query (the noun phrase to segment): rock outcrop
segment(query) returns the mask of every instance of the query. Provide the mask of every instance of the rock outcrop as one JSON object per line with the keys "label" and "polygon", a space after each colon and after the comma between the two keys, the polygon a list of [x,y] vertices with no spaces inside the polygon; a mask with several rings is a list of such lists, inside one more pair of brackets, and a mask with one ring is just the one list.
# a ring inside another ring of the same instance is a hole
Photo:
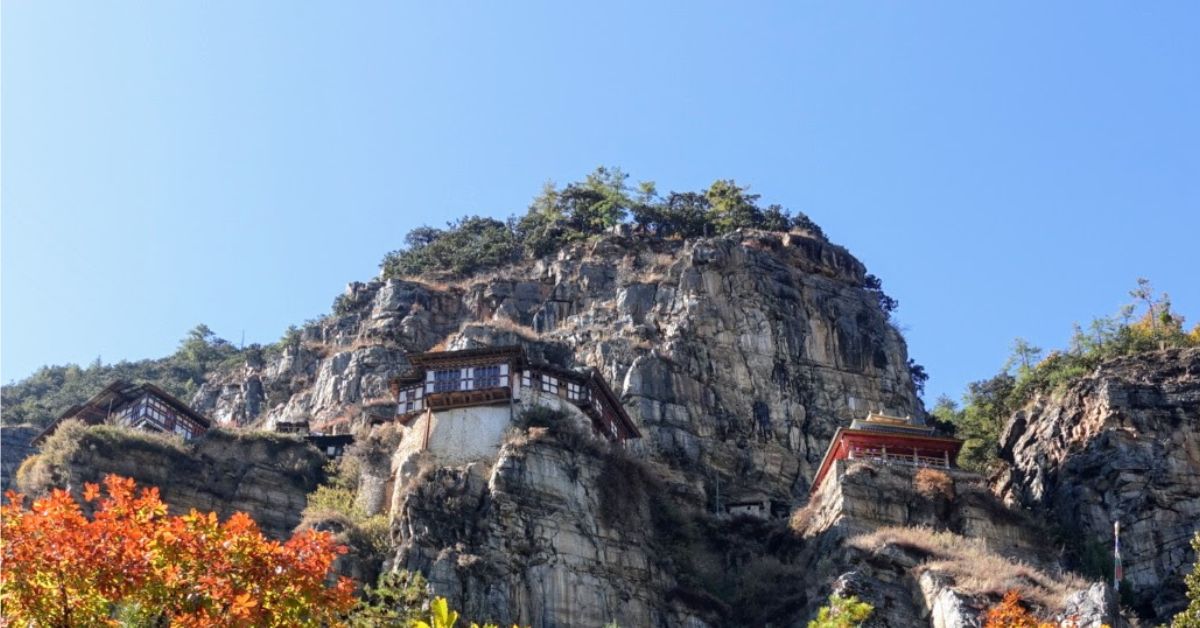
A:
{"label": "rock outcrop", "polygon": [[40,433],[40,429],[31,425],[13,425],[0,428],[0,492],[12,488],[16,473],[22,462],[36,451],[32,443],[33,439]]}
{"label": "rock outcrop", "polygon": [[156,486],[173,513],[182,514],[193,508],[204,512],[215,511],[222,519],[238,511],[247,512],[267,534],[279,538],[288,537],[299,523],[308,495],[321,479],[326,457],[302,439],[277,434],[233,433],[214,430],[191,442],[108,426],[84,427],[80,424],[68,424],[58,430],[44,445],[42,453],[23,468],[17,481],[22,491],[34,495],[53,487],[67,487],[79,493],[85,482],[99,483],[109,473],[132,478],[141,486]]}
{"label": "rock outcrop", "polygon": [[369,406],[389,397],[387,380],[406,368],[408,352],[521,342],[536,356],[555,363],[596,366],[614,386],[643,432],[650,452],[684,474],[701,506],[720,483],[724,496],[754,495],[794,504],[804,500],[812,473],[837,425],[873,410],[920,416],[923,411],[912,384],[904,341],[879,306],[878,295],[865,284],[865,267],[841,247],[798,233],[741,232],[718,238],[678,241],[612,236],[566,248],[553,258],[527,262],[449,284],[392,279],[352,284],[340,299],[337,314],[304,327],[292,343],[259,364],[209,380],[192,404],[220,420],[261,424],[303,418],[324,429],[350,430],[366,422]]}
{"label": "rock outcrop", "polygon": [[993,480],[993,489],[1009,503],[1039,509],[1066,531],[1065,536],[1102,548],[1109,547],[1114,520],[1121,523],[1124,574],[1138,612],[1162,620],[1184,606],[1182,576],[1195,559],[1188,542],[1200,527],[1200,347],[1144,353],[1107,361],[1093,373],[1070,384],[1065,390],[1033,399],[1011,419],[1001,439],[1001,456],[1006,466]]}
{"label": "rock outcrop", "polygon": [[1054,546],[1041,530],[1045,526],[1025,513],[1005,507],[987,488],[982,476],[957,470],[935,470],[860,461],[838,461],[809,505],[792,516],[792,527],[806,540],[799,559],[805,566],[806,581],[812,592],[808,613],[824,602],[826,593],[854,595],[872,604],[877,610],[867,625],[896,627],[922,625],[944,628],[979,627],[985,610],[996,603],[1006,591],[1015,587],[1044,617],[1072,617],[1076,626],[1096,627],[1108,620],[1111,606],[1096,605],[1095,599],[1110,600],[1103,584],[1097,589],[1075,576],[1061,572]]}
{"label": "rock outcrop", "polygon": [[466,615],[511,624],[540,626],[603,625],[612,621],[628,626],[703,625],[685,605],[666,602],[675,582],[656,555],[657,541],[647,486],[638,483],[641,469],[620,454],[603,451],[599,442],[578,449],[535,428],[532,436],[507,443],[494,466],[476,463],[457,468],[432,468],[409,483],[398,502],[396,513],[397,567],[425,572],[436,592],[456,601]]}

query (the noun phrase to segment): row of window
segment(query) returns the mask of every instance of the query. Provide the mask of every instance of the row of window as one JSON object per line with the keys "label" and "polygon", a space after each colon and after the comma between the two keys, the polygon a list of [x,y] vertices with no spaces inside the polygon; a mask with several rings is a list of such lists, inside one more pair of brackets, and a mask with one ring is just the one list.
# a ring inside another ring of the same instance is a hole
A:
{"label": "row of window", "polygon": [[128,425],[136,427],[148,422],[154,428],[163,431],[173,432],[187,438],[197,436],[200,430],[185,417],[181,417],[176,411],[158,398],[151,396],[145,396],[122,409],[118,413]]}
{"label": "row of window", "polygon": [[449,392],[460,390],[477,390],[500,387],[507,384],[502,380],[506,370],[500,365],[490,365],[464,369],[448,369],[433,371],[432,392],[436,393]]}

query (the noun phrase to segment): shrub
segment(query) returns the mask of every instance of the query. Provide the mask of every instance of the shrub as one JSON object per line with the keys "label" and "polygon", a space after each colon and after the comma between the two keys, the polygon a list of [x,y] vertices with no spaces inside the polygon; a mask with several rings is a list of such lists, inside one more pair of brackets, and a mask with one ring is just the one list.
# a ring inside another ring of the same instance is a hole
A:
{"label": "shrub", "polygon": [[[1019,338],[1013,343],[1013,353],[999,374],[990,379],[971,383],[960,408],[947,398],[939,399],[934,415],[942,422],[952,424],[959,436],[966,439],[958,464],[966,468],[985,472],[996,459],[996,450],[1000,432],[1008,418],[1037,394],[1059,394],[1072,383],[1092,372],[1106,360],[1166,348],[1182,348],[1200,345],[1200,326],[1190,334],[1184,332],[1184,317],[1172,310],[1169,297],[1165,293],[1155,298],[1147,280],[1138,279],[1138,288],[1129,293],[1136,301],[1125,306],[1114,316],[1094,318],[1086,329],[1076,324],[1068,350],[1051,352],[1046,358],[1034,363],[1042,350]],[[1146,308],[1140,317],[1134,318],[1139,307]]]}
{"label": "shrub", "polygon": [[988,609],[985,615],[984,628],[1058,628],[1058,624],[1053,622],[1040,620],[1027,609],[1023,604],[1018,591],[1010,590],[1004,596],[1001,602]]}
{"label": "shrub", "polygon": [[428,582],[419,572],[400,571],[381,574],[374,586],[368,585],[364,588],[364,595],[348,618],[350,626],[357,628],[375,628],[379,626],[410,626],[421,618],[428,603]]}
{"label": "shrub", "polygon": [[516,260],[520,250],[516,235],[509,225],[496,219],[476,216],[469,216],[448,224],[446,230],[424,227],[414,230],[406,236],[405,247],[387,255],[381,265],[385,277],[394,277],[425,274],[434,272],[450,276],[464,276],[486,268],[495,268]]}
{"label": "shrub", "polygon": [[1184,580],[1188,602],[1187,608],[1175,616],[1170,628],[1200,628],[1200,532],[1196,532],[1191,542],[1191,546],[1197,558],[1190,574],[1186,575]]}
{"label": "shrub", "polygon": [[1027,564],[1010,560],[991,551],[981,539],[963,537],[949,532],[937,532],[925,527],[887,527],[850,539],[849,545],[872,553],[888,546],[898,547],[923,556],[925,561],[920,569],[945,573],[954,579],[957,589],[972,595],[1002,596],[1005,592],[1015,589],[1045,608],[1059,608],[1069,594],[1087,586],[1083,579],[1068,573],[1047,574]]}
{"label": "shrub", "polygon": [[819,609],[817,618],[808,623],[808,628],[854,628],[861,625],[873,614],[874,608],[868,603],[860,601],[856,596],[844,597],[835,594],[830,596],[828,605]]}
{"label": "shrub", "polygon": [[615,527],[623,523],[639,522],[643,505],[648,503],[650,497],[660,491],[661,487],[660,481],[643,462],[632,457],[623,450],[614,448],[609,450],[603,457],[601,470],[597,479],[599,494],[599,520],[609,527]]}
{"label": "shrub", "polygon": [[955,490],[954,483],[951,477],[943,471],[927,468],[921,468],[914,474],[914,486],[918,494],[929,499],[942,499],[953,501],[955,497]]}

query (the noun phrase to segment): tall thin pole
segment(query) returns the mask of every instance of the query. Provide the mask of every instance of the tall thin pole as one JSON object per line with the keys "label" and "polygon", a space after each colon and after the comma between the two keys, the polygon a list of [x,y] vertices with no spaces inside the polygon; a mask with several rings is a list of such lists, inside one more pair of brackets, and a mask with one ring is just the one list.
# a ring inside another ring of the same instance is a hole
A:
{"label": "tall thin pole", "polygon": [[1119,521],[1115,521],[1113,529],[1114,531],[1114,562],[1113,587],[1115,592],[1119,595],[1120,589],[1120,583],[1123,578],[1123,569],[1120,550],[1120,526]]}

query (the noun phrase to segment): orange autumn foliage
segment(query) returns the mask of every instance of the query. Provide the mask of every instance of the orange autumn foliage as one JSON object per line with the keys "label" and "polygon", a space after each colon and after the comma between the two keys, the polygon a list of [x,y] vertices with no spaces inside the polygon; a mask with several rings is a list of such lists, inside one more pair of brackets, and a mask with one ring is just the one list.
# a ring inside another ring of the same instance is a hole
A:
{"label": "orange autumn foliage", "polygon": [[1071,617],[1062,622],[1057,622],[1042,620],[1033,615],[1023,604],[1018,591],[1012,589],[1006,593],[1001,602],[989,609],[985,617],[984,628],[1077,628],[1077,624]]}
{"label": "orange autumn foliage", "polygon": [[105,496],[95,484],[85,485],[84,500],[95,504],[95,514],[89,518],[67,491],[55,490],[26,509],[23,495],[7,492],[7,502],[0,507],[0,596],[5,624],[46,626],[119,625],[118,618],[156,625],[187,626],[313,626],[335,624],[355,604],[352,581],[342,578],[331,587],[325,581],[336,555],[346,552],[325,532],[304,531],[283,542],[266,539],[250,517],[239,512],[221,524],[214,513],[170,516],[155,487],[138,491],[133,480],[111,475],[104,478]]}

